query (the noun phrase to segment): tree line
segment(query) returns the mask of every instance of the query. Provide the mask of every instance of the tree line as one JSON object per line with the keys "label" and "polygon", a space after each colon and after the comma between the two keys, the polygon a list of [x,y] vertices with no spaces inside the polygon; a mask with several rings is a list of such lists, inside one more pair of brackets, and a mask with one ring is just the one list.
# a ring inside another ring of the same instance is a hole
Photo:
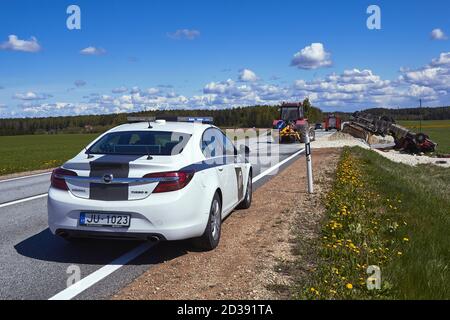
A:
{"label": "tree line", "polygon": [[[147,111],[135,113],[127,113],[103,115],[93,115],[71,116],[39,118],[26,118],[0,119],[0,136],[11,135],[44,134],[71,133],[96,133],[103,132],[115,126],[126,123],[128,116],[170,117],[179,116],[210,116],[214,118],[214,124],[223,128],[248,128],[250,127],[263,128],[271,127],[273,120],[279,118],[279,110],[277,106],[269,106],[257,105],[259,106],[233,108],[229,109],[207,110],[167,110]],[[322,111],[315,107],[308,105],[306,113],[311,122],[322,121]]]}
{"label": "tree line", "polygon": [[[166,110],[148,111],[126,114],[90,115],[57,117],[0,119],[0,136],[13,135],[69,133],[98,133],[103,132],[115,126],[126,123],[128,116],[154,116],[158,117],[191,116],[213,116],[215,125],[225,128],[247,128],[251,127],[262,128],[271,127],[273,120],[279,118],[279,106],[271,106],[257,105],[257,106],[212,110]],[[396,120],[433,120],[450,119],[450,107],[440,107],[436,108],[417,108],[397,109],[375,108],[364,110],[376,116],[388,115]],[[322,122],[324,117],[330,113],[324,113],[318,108],[311,105],[306,98],[303,102],[306,116],[311,123]],[[336,112],[344,120],[348,119],[352,113]]]}
{"label": "tree line", "polygon": [[429,107],[417,108],[392,109],[382,108],[375,108],[364,110],[368,113],[372,114],[376,116],[387,116],[391,117],[395,120],[445,120],[450,119],[450,106],[445,107],[437,107],[433,108]]}

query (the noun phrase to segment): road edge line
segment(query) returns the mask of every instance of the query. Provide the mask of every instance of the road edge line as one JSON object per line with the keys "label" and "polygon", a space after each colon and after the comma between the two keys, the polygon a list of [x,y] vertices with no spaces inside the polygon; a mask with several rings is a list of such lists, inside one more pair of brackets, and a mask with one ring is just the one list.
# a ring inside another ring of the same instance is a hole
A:
{"label": "road edge line", "polygon": [[252,183],[256,183],[258,181],[262,178],[266,176],[273,171],[277,169],[294,158],[305,152],[305,149],[303,148],[287,158],[273,166],[269,168],[252,179]]}
{"label": "road edge line", "polygon": [[142,254],[154,246],[157,242],[146,242],[117,258],[110,263],[95,271],[79,281],[65,289],[48,299],[49,300],[70,300],[81,293],[105,278]]}
{"label": "road edge line", "polygon": [[46,174],[51,174],[51,171],[47,171],[49,172],[40,173],[31,175],[17,177],[8,179],[0,180],[0,183],[9,182],[19,180],[25,179],[27,178],[31,178],[39,176],[48,175]]}
{"label": "road edge line", "polygon": [[43,194],[41,194],[25,198],[12,201],[0,204],[0,208],[2,208],[10,206],[21,203],[30,201],[46,197],[49,194],[47,193]]}

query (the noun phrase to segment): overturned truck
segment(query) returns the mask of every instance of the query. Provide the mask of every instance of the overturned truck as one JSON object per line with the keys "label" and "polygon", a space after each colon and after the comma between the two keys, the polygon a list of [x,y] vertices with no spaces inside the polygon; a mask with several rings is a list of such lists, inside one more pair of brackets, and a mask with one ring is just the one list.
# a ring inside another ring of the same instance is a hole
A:
{"label": "overturned truck", "polygon": [[415,133],[402,126],[396,124],[392,118],[385,116],[377,117],[367,113],[360,112],[356,112],[351,116],[350,121],[343,124],[342,132],[348,133],[355,137],[364,139],[367,143],[371,135],[378,135],[382,136],[391,135],[394,139],[395,144],[394,149],[401,150],[409,153],[434,152],[437,144],[430,140],[428,135],[421,133]]}

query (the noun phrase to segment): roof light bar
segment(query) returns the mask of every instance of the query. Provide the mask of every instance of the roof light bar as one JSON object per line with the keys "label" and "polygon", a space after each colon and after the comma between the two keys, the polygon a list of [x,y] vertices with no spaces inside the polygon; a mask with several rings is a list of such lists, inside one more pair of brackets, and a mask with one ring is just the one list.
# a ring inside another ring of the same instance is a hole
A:
{"label": "roof light bar", "polygon": [[147,122],[154,122],[156,119],[156,117],[149,117],[141,116],[143,117],[134,116],[130,116],[126,118],[129,123]]}
{"label": "roof light bar", "polygon": [[213,124],[214,119],[212,118],[214,117],[177,117],[177,121],[180,122],[197,122],[207,124]]}
{"label": "roof light bar", "polygon": [[149,122],[154,122],[157,120],[164,120],[172,122],[190,122],[194,123],[213,124],[214,120],[213,117],[199,117],[179,116],[175,116],[169,117],[171,116],[163,117],[165,116],[157,117],[144,117],[146,116],[138,117],[131,117],[131,116],[126,118],[129,123],[146,122],[151,123]]}

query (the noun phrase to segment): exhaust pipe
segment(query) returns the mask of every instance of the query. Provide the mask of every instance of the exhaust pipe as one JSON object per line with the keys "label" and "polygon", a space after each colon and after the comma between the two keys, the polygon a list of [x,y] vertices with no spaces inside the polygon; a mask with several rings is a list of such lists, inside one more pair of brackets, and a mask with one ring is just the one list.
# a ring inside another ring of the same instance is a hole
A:
{"label": "exhaust pipe", "polygon": [[148,240],[152,242],[160,242],[161,239],[157,236],[155,235],[148,237]]}
{"label": "exhaust pipe", "polygon": [[69,234],[66,232],[61,230],[57,230],[56,233],[56,235],[64,239],[68,239],[69,238]]}

